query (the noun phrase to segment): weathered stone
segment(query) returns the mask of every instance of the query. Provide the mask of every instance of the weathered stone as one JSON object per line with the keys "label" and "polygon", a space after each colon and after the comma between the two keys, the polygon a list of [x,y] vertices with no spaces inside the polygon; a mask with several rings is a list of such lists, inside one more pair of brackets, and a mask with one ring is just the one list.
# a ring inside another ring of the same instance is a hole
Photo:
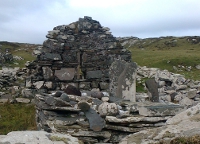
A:
{"label": "weathered stone", "polygon": [[187,106],[185,107],[193,106],[195,104],[194,100],[190,99],[187,97],[183,98],[183,99],[179,101],[179,104],[182,106]]}
{"label": "weathered stone", "polygon": [[59,97],[63,94],[62,93],[61,91],[56,91],[55,94],[52,95],[55,97]]}
{"label": "weathered stone", "polygon": [[69,102],[70,101],[69,97],[66,93],[62,93],[60,97],[60,99],[62,99],[64,101]]}
{"label": "weathered stone", "polygon": [[156,103],[158,104],[147,106],[138,106],[139,114],[145,116],[173,116],[177,114],[178,113],[179,113],[184,110],[184,107],[183,106],[175,105],[170,105],[162,104]]}
{"label": "weathered stone", "polygon": [[158,88],[158,84],[156,83],[155,79],[149,79],[145,81],[145,84],[150,94],[151,94],[150,99],[152,102],[159,102]]}
{"label": "weathered stone", "polygon": [[109,97],[103,97],[100,99],[104,102],[108,102],[109,101]]}
{"label": "weathered stone", "polygon": [[99,132],[89,131],[80,131],[71,135],[73,136],[77,136],[75,137],[82,136],[80,137],[84,136],[88,136],[92,137],[101,138],[107,139],[111,137],[111,133],[108,131]]}
{"label": "weathered stone", "polygon": [[80,82],[79,87],[81,89],[90,90],[90,82]]}
{"label": "weathered stone", "polygon": [[197,92],[197,90],[195,89],[190,89],[187,94],[187,97],[190,98],[194,98],[196,96]]}
{"label": "weathered stone", "polygon": [[108,115],[112,116],[116,116],[118,113],[118,108],[116,104],[115,103],[111,103],[106,102],[102,103],[100,106],[99,104],[98,110],[99,114],[103,117],[106,116],[110,116]]}
{"label": "weathered stone", "polygon": [[90,129],[92,129],[94,131],[98,132],[102,130],[105,126],[105,122],[104,121],[96,112],[96,111],[90,108],[89,110],[85,112],[85,116],[86,116],[88,120],[90,125]]}
{"label": "weathered stone", "polygon": [[82,110],[80,111],[83,111],[84,112],[89,110],[90,108],[90,104],[88,102],[82,101],[78,103],[78,108]]}
{"label": "weathered stone", "polygon": [[27,88],[31,88],[32,87],[32,83],[31,78],[26,78],[25,85]]}
{"label": "weathered stone", "polygon": [[48,80],[52,78],[53,74],[53,72],[50,67],[42,67],[43,71],[43,75],[44,79]]}
{"label": "weathered stone", "polygon": [[68,85],[66,89],[64,89],[64,92],[68,94],[73,95],[81,96],[81,92],[75,87],[71,85]]}
{"label": "weathered stone", "polygon": [[32,84],[38,89],[41,89],[43,87],[44,81],[38,81]]}
{"label": "weathered stone", "polygon": [[52,89],[53,87],[53,82],[49,81],[47,82],[45,82],[44,85],[47,89]]}
{"label": "weathered stone", "polygon": [[137,67],[135,63],[126,63],[125,61],[117,60],[113,62],[110,68],[109,74],[110,76],[110,91],[112,95],[113,96],[114,96],[125,99],[125,100],[129,100],[133,102],[135,102],[136,84],[136,69]]}
{"label": "weathered stone", "polygon": [[96,70],[98,71],[88,71],[86,75],[86,78],[89,79],[93,79],[102,78],[103,74],[102,76],[102,71],[100,70]]}
{"label": "weathered stone", "polygon": [[75,73],[75,69],[73,68],[62,68],[59,70],[55,70],[55,75],[58,79],[62,81],[67,80],[73,80]]}
{"label": "weathered stone", "polygon": [[103,90],[109,89],[109,83],[104,82],[100,82],[100,89]]}
{"label": "weathered stone", "polygon": [[147,128],[135,128],[122,126],[118,126],[106,124],[106,127],[104,128],[118,131],[128,132],[132,132],[133,133],[146,129]]}
{"label": "weathered stone", "polygon": [[16,101],[19,103],[27,103],[25,104],[30,103],[30,99],[26,98],[16,98]]}
{"label": "weathered stone", "polygon": [[91,93],[91,97],[100,99],[104,96],[102,92],[94,91]]}
{"label": "weathered stone", "polygon": [[59,54],[45,53],[41,55],[40,56],[40,60],[57,60],[55,61],[61,60],[61,58],[60,54]]}
{"label": "weathered stone", "polygon": [[28,89],[24,88],[26,89],[22,89],[21,93],[22,95],[22,97],[29,98],[34,98],[35,92],[33,89]]}
{"label": "weathered stone", "polygon": [[120,119],[113,116],[106,116],[106,119],[105,120],[111,123],[116,123],[127,124],[141,122],[155,123],[158,122],[165,121],[170,117],[150,117],[138,116],[138,117],[136,116],[132,117],[120,118]]}
{"label": "weathered stone", "polygon": [[9,133],[4,138],[0,140],[0,143],[7,144],[5,143],[12,144],[20,144],[24,143],[29,144],[27,143],[40,144],[64,144],[66,140],[69,144],[79,144],[82,142],[76,138],[69,135],[64,134],[60,134],[50,133],[43,131],[14,131]]}

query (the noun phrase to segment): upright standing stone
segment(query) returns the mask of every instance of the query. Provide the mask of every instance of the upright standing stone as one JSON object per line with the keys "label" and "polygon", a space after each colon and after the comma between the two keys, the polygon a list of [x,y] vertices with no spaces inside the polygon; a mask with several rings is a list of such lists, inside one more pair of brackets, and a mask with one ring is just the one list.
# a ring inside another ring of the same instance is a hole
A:
{"label": "upright standing stone", "polygon": [[155,79],[149,79],[145,81],[145,84],[150,94],[151,94],[150,99],[152,102],[159,102],[158,86],[157,81],[156,83]]}
{"label": "upright standing stone", "polygon": [[126,100],[131,100],[129,101],[135,102],[136,86],[136,71],[137,67],[136,63],[128,63],[122,60],[115,60],[111,65],[109,73],[110,81],[110,91],[111,95],[117,97],[122,98]]}

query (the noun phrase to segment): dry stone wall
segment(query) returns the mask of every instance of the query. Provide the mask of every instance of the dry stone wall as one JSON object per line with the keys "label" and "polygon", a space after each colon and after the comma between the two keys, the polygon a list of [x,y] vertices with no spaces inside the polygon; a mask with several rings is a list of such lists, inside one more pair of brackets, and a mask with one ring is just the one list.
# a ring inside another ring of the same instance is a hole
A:
{"label": "dry stone wall", "polygon": [[85,16],[84,18],[80,18],[77,22],[72,23],[68,25],[61,25],[56,27],[51,31],[49,31],[46,37],[48,38],[43,44],[42,53],[38,55],[37,60],[32,63],[28,65],[30,77],[26,79],[26,87],[31,87],[31,88],[52,90],[64,88],[66,83],[73,85],[82,90],[86,90],[99,89],[102,91],[109,91],[109,85],[110,81],[109,76],[109,68],[112,63],[115,59],[119,59],[126,62],[131,62],[131,54],[128,50],[124,49],[115,37],[111,33],[107,27],[102,27],[98,21],[94,20],[90,17]]}

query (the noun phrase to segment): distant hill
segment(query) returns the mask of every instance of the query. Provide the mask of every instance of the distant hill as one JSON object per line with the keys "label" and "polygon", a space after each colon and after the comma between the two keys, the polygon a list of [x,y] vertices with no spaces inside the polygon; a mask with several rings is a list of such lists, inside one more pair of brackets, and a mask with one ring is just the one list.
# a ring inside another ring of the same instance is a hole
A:
{"label": "distant hill", "polygon": [[200,80],[200,76],[198,66],[200,66],[200,36],[189,36],[179,37],[167,36],[169,37],[150,38],[142,39],[134,37],[118,38],[122,45],[128,49],[132,52],[132,60],[136,62],[141,66],[154,67],[164,69],[166,69],[173,72],[182,74],[186,76],[188,78],[196,79]]}

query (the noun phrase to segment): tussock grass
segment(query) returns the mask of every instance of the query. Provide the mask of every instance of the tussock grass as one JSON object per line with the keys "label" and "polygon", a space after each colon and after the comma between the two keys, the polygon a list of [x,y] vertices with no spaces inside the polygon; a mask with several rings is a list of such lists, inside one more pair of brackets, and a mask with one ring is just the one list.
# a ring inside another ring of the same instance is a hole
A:
{"label": "tussock grass", "polygon": [[35,107],[34,105],[20,104],[11,104],[8,102],[4,104],[0,104],[0,134],[3,135],[7,134],[9,132],[18,130],[36,130],[36,126],[35,111]]}

